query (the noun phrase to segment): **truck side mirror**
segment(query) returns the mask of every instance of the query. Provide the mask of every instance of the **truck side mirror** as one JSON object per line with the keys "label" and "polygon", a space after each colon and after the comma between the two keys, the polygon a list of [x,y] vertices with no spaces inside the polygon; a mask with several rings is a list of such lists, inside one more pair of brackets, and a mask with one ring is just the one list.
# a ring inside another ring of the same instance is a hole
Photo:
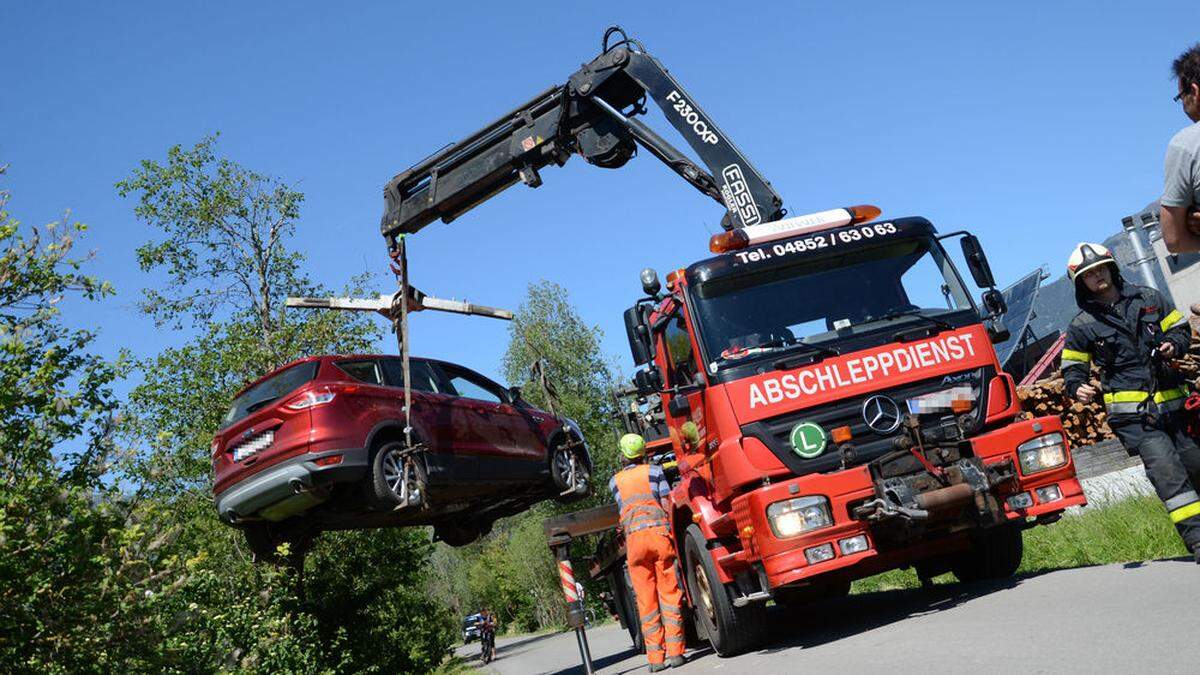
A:
{"label": "truck side mirror", "polygon": [[961,243],[963,255],[973,278],[979,288],[991,288],[996,285],[987,258],[979,241],[974,235],[968,234],[962,238]]}
{"label": "truck side mirror", "polygon": [[634,384],[639,396],[647,396],[657,394],[662,390],[662,384],[661,377],[656,367],[652,367],[646,369],[637,371],[634,377]]}
{"label": "truck side mirror", "polygon": [[1007,305],[1003,295],[1000,291],[993,289],[983,292],[982,299],[982,304],[990,316],[994,318],[1001,316],[1007,312]]}
{"label": "truck side mirror", "polygon": [[673,395],[668,405],[668,411],[673,418],[677,418],[685,416],[691,411],[689,400],[687,396],[682,394]]}
{"label": "truck side mirror", "polygon": [[631,356],[636,366],[644,365],[651,360],[647,331],[642,320],[640,307],[635,305],[624,312],[624,319]]}

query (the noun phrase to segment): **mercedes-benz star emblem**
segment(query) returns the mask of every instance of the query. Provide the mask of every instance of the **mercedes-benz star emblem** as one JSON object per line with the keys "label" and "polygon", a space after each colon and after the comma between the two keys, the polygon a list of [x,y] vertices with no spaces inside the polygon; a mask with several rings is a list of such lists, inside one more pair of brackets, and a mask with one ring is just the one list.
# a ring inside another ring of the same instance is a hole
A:
{"label": "mercedes-benz star emblem", "polygon": [[862,417],[869,428],[878,433],[883,434],[891,433],[897,429],[901,420],[901,413],[898,405],[890,396],[876,395],[865,400],[862,407]]}

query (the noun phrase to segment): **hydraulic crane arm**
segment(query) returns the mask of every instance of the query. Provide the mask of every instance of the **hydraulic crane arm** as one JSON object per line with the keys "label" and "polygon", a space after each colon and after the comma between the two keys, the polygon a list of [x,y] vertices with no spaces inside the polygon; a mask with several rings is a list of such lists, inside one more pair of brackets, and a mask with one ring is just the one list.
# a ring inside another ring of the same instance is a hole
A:
{"label": "hydraulic crane arm", "polygon": [[[639,42],[625,38],[610,47],[608,38],[621,30],[612,28],[605,35],[602,53],[571,76],[566,84],[552,87],[472,135],[440,151],[392,179],[385,188],[386,207],[380,228],[390,243],[399,234],[414,233],[438,218],[447,223],[520,180],[533,188],[541,185],[540,169],[550,164],[563,165],[572,154],[579,153],[590,163],[603,168],[620,168],[631,158],[639,144],[701,192],[721,203],[728,211],[721,224],[727,229],[779,219],[783,214],[781,197],[657,59],[646,53]],[[638,119],[650,97],[706,165],[704,170]]]}

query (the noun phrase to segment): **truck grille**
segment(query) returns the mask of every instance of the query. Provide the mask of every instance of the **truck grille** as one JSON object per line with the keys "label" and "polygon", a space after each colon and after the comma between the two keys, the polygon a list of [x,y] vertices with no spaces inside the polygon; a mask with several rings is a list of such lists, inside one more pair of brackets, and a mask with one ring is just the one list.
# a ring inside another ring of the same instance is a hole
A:
{"label": "truck grille", "polygon": [[970,384],[980,393],[972,413],[980,422],[987,407],[987,386],[994,374],[992,367],[947,376],[956,380],[948,381],[946,375],[839,401],[822,406],[795,411],[742,426],[743,435],[758,438],[780,461],[797,475],[836,470],[841,468],[841,457],[830,441],[825,452],[814,458],[806,459],[793,452],[790,436],[795,425],[803,421],[815,422],[828,433],[832,428],[850,426],[856,457],[850,465],[860,465],[879,457],[894,449],[893,439],[903,432],[899,429],[884,435],[870,429],[863,418],[862,411],[864,402],[872,396],[882,394],[894,399],[904,414],[906,398],[947,389],[955,385]]}
{"label": "truck grille", "polygon": [[231,452],[234,461],[241,461],[264,450],[272,445],[274,438],[274,430],[269,430],[234,447]]}

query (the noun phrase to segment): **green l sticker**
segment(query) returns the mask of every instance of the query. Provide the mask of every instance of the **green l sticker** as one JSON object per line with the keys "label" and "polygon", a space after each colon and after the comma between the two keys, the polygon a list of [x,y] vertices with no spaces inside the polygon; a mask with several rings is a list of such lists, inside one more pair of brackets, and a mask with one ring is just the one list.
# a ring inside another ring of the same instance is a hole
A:
{"label": "green l sticker", "polygon": [[798,424],[792,429],[790,438],[796,453],[805,458],[812,458],[821,454],[825,449],[827,442],[826,433],[821,426],[813,422],[806,421]]}

